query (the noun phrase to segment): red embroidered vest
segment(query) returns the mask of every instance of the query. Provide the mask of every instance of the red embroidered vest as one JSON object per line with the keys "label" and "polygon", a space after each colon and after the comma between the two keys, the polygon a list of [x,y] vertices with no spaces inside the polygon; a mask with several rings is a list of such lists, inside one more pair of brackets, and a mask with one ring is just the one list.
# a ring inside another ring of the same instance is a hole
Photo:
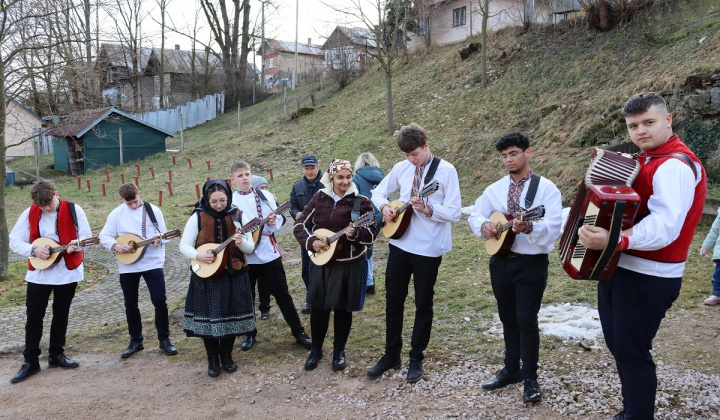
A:
{"label": "red embroidered vest", "polygon": [[[60,245],[66,245],[71,241],[77,239],[77,232],[75,227],[67,200],[61,199],[57,214],[57,226],[59,241]],[[30,242],[40,238],[39,225],[42,212],[41,208],[33,204],[30,209],[29,215],[30,233]],[[67,268],[70,270],[76,269],[83,261],[83,252],[79,251],[75,253],[62,252]],[[34,270],[34,269],[28,260],[28,270]]]}
{"label": "red embroidered vest", "polygon": [[[690,149],[675,135],[656,149],[645,153],[645,155],[672,153],[682,153],[700,165],[702,178],[695,188],[693,203],[685,218],[679,237],[669,245],[661,249],[652,251],[628,250],[624,252],[628,254],[651,260],[672,263],[684,262],[687,258],[688,251],[704,208],[707,185],[707,179],[705,171],[700,161]],[[641,196],[641,204],[635,220],[635,224],[649,214],[648,201],[653,192],[653,177],[659,166],[669,159],[677,159],[673,157],[664,156],[652,158],[645,164],[645,158],[640,157],[641,170],[633,185],[634,190]]]}

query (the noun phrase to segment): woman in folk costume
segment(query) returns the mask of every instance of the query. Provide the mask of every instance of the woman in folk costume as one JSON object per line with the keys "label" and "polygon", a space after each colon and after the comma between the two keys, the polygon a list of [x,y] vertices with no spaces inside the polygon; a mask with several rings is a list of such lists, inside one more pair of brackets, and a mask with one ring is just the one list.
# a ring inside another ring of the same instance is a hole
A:
{"label": "woman in folk costume", "polygon": [[325,188],[314,195],[303,211],[299,214],[294,227],[294,233],[301,246],[310,251],[317,252],[326,249],[328,244],[313,233],[319,229],[326,229],[336,233],[348,227],[344,236],[340,238],[335,246],[334,260],[324,265],[311,265],[309,273],[308,302],[311,307],[311,330],[313,341],[310,354],[305,364],[306,371],[315,369],[323,355],[322,347],[329,325],[330,312],[334,310],[334,347],[332,367],[335,372],[346,368],[345,347],[352,324],[352,311],[360,311],[364,304],[367,269],[365,258],[367,246],[373,243],[377,233],[374,223],[368,226],[355,228],[351,226],[353,209],[357,199],[360,205],[359,215],[374,212],[370,199],[359,195],[357,188],[352,181],[353,171],[349,161],[336,159],[331,164],[321,180]]}
{"label": "woman in folk costume", "polygon": [[255,322],[252,297],[245,253],[253,252],[254,246],[251,233],[239,234],[238,228],[248,222],[248,218],[232,205],[230,188],[225,180],[210,180],[203,186],[203,195],[185,226],[179,249],[188,258],[208,263],[212,262],[214,256],[207,252],[198,253],[195,249],[206,243],[222,243],[232,236],[233,240],[224,250],[228,254],[227,263],[218,276],[213,278],[202,278],[192,272],[187,295],[184,318],[184,329],[186,335],[203,338],[208,358],[208,376],[215,377],[219,375],[221,367],[228,373],[236,371],[237,367],[232,358],[232,351],[236,336],[243,335],[255,329]]}

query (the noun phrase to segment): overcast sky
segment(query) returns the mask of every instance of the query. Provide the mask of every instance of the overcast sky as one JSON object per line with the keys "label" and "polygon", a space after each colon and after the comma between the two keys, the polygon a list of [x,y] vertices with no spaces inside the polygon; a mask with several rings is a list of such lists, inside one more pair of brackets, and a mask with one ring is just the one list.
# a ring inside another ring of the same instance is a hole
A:
{"label": "overcast sky", "polygon": [[[348,15],[335,11],[331,8],[352,8],[352,3],[358,0],[299,0],[299,16],[298,41],[306,44],[309,37],[314,45],[321,45],[337,24],[349,26],[363,26]],[[274,38],[286,41],[295,41],[296,0],[272,0],[266,4],[266,23],[265,32],[266,38]],[[204,31],[203,39],[208,40],[210,36],[206,20],[201,10],[199,0],[169,0],[166,21],[168,26],[171,20],[178,29],[190,33],[196,13],[199,9],[199,22]],[[146,35],[148,46],[159,47],[160,39],[159,25],[153,21],[160,21],[160,15],[156,0],[145,0],[144,9],[150,15],[143,24],[143,31]],[[188,37],[172,33],[166,33],[166,48],[173,48],[174,44],[179,44],[182,49],[191,49],[191,43]],[[261,5],[261,0],[251,0],[251,25],[260,23]],[[368,12],[373,10],[369,3]],[[370,0],[361,0],[365,2]]]}

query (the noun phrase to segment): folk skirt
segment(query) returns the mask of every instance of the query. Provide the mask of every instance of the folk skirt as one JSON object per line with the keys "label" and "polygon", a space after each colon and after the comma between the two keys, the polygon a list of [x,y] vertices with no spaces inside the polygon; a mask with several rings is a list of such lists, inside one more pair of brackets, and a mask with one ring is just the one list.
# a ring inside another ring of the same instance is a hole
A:
{"label": "folk skirt", "polygon": [[248,271],[246,267],[239,272],[229,273],[226,269],[218,277],[210,279],[201,278],[194,273],[191,274],[185,305],[183,328],[188,337],[198,337],[216,339],[247,334],[255,329],[255,314]]}
{"label": "folk skirt", "polygon": [[308,304],[313,307],[328,309],[345,309],[349,311],[360,311],[364,308],[367,274],[367,262],[363,257],[363,261],[345,265],[336,265],[330,264],[319,266],[311,263],[309,271]]}

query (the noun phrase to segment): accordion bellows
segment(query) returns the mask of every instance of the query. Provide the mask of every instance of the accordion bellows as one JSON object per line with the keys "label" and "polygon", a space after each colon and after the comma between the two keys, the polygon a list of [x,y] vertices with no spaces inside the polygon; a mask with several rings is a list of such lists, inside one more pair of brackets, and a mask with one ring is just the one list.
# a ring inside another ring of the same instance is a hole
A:
{"label": "accordion bellows", "polygon": [[[580,185],[565,225],[559,248],[561,262],[565,271],[574,279],[605,280],[613,275],[621,253],[615,251],[619,236],[622,231],[632,226],[640,203],[640,198],[631,187],[640,170],[640,163],[631,156],[597,148],[591,158],[590,164]],[[579,243],[578,230],[584,225],[592,225],[607,229],[611,235],[605,250],[588,250]]]}

